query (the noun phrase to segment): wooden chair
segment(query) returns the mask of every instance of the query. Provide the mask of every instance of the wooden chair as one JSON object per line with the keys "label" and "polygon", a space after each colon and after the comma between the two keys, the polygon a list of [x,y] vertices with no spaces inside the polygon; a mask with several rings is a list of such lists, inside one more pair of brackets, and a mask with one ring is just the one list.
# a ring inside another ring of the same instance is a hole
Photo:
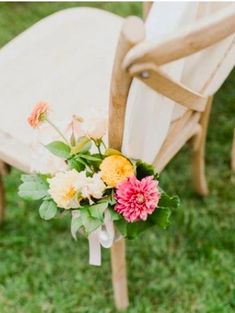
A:
{"label": "wooden chair", "polygon": [[233,172],[235,172],[235,130],[234,128],[233,141],[232,145],[231,158],[231,167]]}
{"label": "wooden chair", "polygon": [[[154,163],[159,171],[163,170],[168,163],[181,148],[190,138],[194,138],[193,155],[193,178],[195,187],[198,193],[202,195],[208,195],[208,189],[205,174],[205,144],[208,124],[212,101],[212,95],[208,96],[204,96],[191,90],[178,82],[174,81],[165,73],[159,69],[159,66],[170,61],[189,55],[216,43],[221,40],[229,36],[235,32],[235,7],[231,10],[225,9],[222,13],[205,20],[201,25],[197,25],[191,30],[190,34],[185,33],[176,35],[160,45],[149,47],[148,43],[138,44],[142,39],[144,26],[139,20],[129,19],[123,27],[116,54],[112,79],[109,122],[109,145],[116,149],[121,149],[125,117],[125,111],[129,89],[131,84],[131,79],[134,77],[140,80],[158,92],[186,106],[189,110],[185,113],[181,119],[173,123],[170,128],[166,139],[155,159]],[[111,253],[112,261],[112,276],[115,300],[117,308],[124,309],[128,306],[128,299],[126,275],[125,252],[125,243],[123,239],[113,245]],[[137,46],[128,53],[132,45]],[[148,7],[144,12],[148,12],[150,8]],[[169,52],[169,57],[166,56],[166,51]],[[133,28],[135,31],[135,37],[132,31]],[[213,32],[213,36],[208,35]]]}
{"label": "wooden chair", "polygon": [[[102,60],[107,67],[113,62],[113,72],[103,71],[107,79],[111,78],[109,114],[109,146],[116,149],[121,149],[122,145],[124,130],[126,106],[131,85],[133,79],[138,79],[155,91],[179,103],[187,108],[182,117],[172,122],[167,135],[160,150],[156,155],[154,163],[159,171],[163,170],[166,165],[189,139],[194,139],[193,166],[193,178],[197,191],[203,195],[208,193],[204,169],[205,141],[208,121],[212,100],[212,95],[206,95],[202,92],[195,92],[180,82],[174,79],[158,67],[164,64],[190,55],[217,43],[232,35],[235,30],[235,10],[233,5],[195,24],[189,32],[183,29],[160,43],[156,44],[145,41],[145,35],[144,24],[141,19],[134,17],[127,18],[124,22],[121,18],[94,9],[76,9],[76,14],[80,16],[83,26],[88,28],[90,21],[94,24],[99,20],[99,27],[102,20],[103,29],[109,33],[106,37],[92,38],[98,46],[102,47],[108,39],[112,42],[113,47],[105,48],[105,53],[110,53],[111,57],[107,62],[108,54]],[[29,168],[29,145],[26,140],[20,140],[22,135],[10,133],[11,128],[7,128],[3,120],[4,127],[1,127],[0,136],[0,143],[1,173],[3,175],[5,166],[3,162],[27,172]],[[128,305],[128,297],[125,252],[125,240],[118,240],[111,249],[112,277],[115,303],[118,309],[125,309]],[[52,17],[45,21],[45,25],[36,25],[36,29],[27,32],[10,44],[0,55],[0,72],[4,69],[6,73],[5,81],[0,81],[0,92],[2,83],[5,87],[9,78],[12,74],[11,70],[6,69],[1,62],[1,58],[13,67],[15,63],[14,49],[19,48],[24,48],[30,38],[32,39],[36,31],[41,35],[48,36],[48,25],[53,28],[54,23],[65,23],[68,12],[72,13],[69,19],[74,18],[75,11],[69,10],[66,14]],[[100,76],[95,79],[97,69],[91,63],[98,55],[94,54],[93,59],[89,58],[80,71],[87,73],[86,67],[91,77],[90,91],[99,82]],[[39,85],[39,94],[34,87],[33,94],[29,99],[25,95],[25,106],[21,108],[26,114],[32,104],[29,100],[37,100],[39,95],[50,101],[50,93],[45,92]],[[66,95],[72,103],[74,95],[64,92],[62,101],[51,90],[54,95],[53,101],[57,100],[66,102]],[[3,218],[4,206],[4,197],[2,181],[0,182],[1,202],[0,207]],[[20,131],[29,139],[27,132],[23,125],[24,121],[19,120]],[[117,48],[113,38],[120,34]],[[87,105],[86,99],[94,96],[86,93],[83,98]],[[72,106],[65,109],[74,110],[77,99]],[[46,50],[42,49],[39,54],[43,57]],[[105,91],[110,87],[104,84]],[[82,40],[87,41],[87,34]],[[18,58],[19,50],[15,50]],[[101,62],[98,57],[95,62]],[[9,113],[6,118],[12,118]],[[21,66],[15,65],[18,70]],[[11,95],[5,95],[5,99]],[[21,88],[25,87],[22,82]],[[68,26],[68,31],[72,30]]]}

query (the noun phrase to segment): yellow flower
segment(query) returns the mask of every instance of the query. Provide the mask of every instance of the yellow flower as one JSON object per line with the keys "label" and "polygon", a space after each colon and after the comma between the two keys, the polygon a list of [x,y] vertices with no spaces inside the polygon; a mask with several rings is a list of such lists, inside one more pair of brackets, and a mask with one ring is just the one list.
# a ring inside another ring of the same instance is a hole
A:
{"label": "yellow flower", "polygon": [[120,155],[111,155],[113,156],[106,157],[102,162],[100,166],[102,180],[109,186],[114,187],[116,187],[118,183],[119,183],[126,179],[126,178],[134,175],[134,170],[133,166],[129,160],[128,160],[124,157]]}

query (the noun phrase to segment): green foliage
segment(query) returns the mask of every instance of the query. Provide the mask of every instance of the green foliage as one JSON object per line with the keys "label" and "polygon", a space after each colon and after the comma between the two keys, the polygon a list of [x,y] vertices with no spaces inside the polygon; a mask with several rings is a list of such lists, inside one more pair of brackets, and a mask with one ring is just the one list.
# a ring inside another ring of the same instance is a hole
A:
{"label": "green foliage", "polygon": [[104,212],[105,210],[108,206],[109,202],[107,201],[103,202],[101,202],[94,205],[88,207],[89,212],[91,216],[92,217],[97,219],[103,222]]}
{"label": "green foliage", "polygon": [[115,149],[109,148],[105,151],[105,156],[117,155],[121,155],[123,154],[119,151]]}
{"label": "green foliage", "polygon": [[48,184],[45,176],[41,175],[22,175],[21,177],[22,183],[19,187],[19,189],[18,193],[20,197],[26,200],[39,200],[43,198],[48,195]]}
{"label": "green foliage", "polygon": [[[165,230],[170,224],[170,218],[172,211],[176,210],[179,206],[179,198],[176,196],[171,197],[162,190],[161,191],[161,197],[159,201],[158,206],[152,214],[148,217],[146,221],[139,221],[131,223],[127,223],[121,216],[120,218],[114,217],[115,224],[123,236],[125,236],[130,239],[134,238],[144,231],[156,225]],[[151,165],[149,168],[148,164],[141,162],[142,173],[148,173],[148,175],[151,175],[150,169],[151,169]],[[155,171],[153,167],[152,169],[154,171]],[[147,169],[146,171],[143,169]]]}
{"label": "green foliage", "polygon": [[60,141],[54,141],[45,146],[50,152],[58,157],[65,159],[69,158],[71,150],[69,146],[66,144]]}
{"label": "green foliage", "polygon": [[104,218],[104,212],[107,207],[109,202],[108,201],[104,201],[93,205],[86,205],[82,206],[79,210],[77,210],[79,216],[74,218],[75,217],[72,218],[71,227],[71,232],[74,238],[76,238],[76,234],[81,227],[83,227],[86,235],[87,236],[93,231],[101,225],[103,224]]}
{"label": "green foliage", "polygon": [[152,214],[150,218],[150,221],[154,224],[156,224],[162,228],[165,229],[169,226],[170,222],[171,210],[167,207],[158,207],[156,210],[156,214]]}
{"label": "green foliage", "polygon": [[115,223],[116,226],[123,236],[127,237],[128,239],[132,239],[136,237],[141,233],[154,226],[157,225],[161,228],[165,229],[169,226],[170,222],[170,218],[171,212],[170,208],[166,208],[158,207],[154,212],[154,213],[150,215],[146,221],[139,221],[131,223],[127,223],[122,217],[116,220]]}
{"label": "green foliage", "polygon": [[175,209],[179,207],[180,205],[180,200],[178,196],[170,196],[162,190],[161,193],[161,195],[158,206],[160,207],[164,207],[164,208],[168,207],[171,208],[175,208]]}
{"label": "green foliage", "polygon": [[96,218],[92,217],[91,213],[90,215],[90,211],[87,207],[80,210],[82,225],[84,226],[85,232],[87,236],[93,231],[103,224],[103,220]]}
{"label": "green foliage", "polygon": [[156,171],[155,167],[152,165],[144,162],[140,160],[137,160],[135,165],[136,167],[136,175],[138,179],[141,179],[147,176],[154,176],[155,179],[159,178],[158,177],[158,173]]}
{"label": "green foliage", "polygon": [[[78,217],[73,217],[71,221],[71,233],[74,239],[76,240],[77,238],[77,233],[82,226],[83,226],[83,222],[82,221],[81,216],[76,216]],[[76,211],[78,212],[80,211]],[[77,213],[79,214],[81,213]]]}
{"label": "green foliage", "polygon": [[55,217],[57,212],[57,207],[55,203],[51,200],[49,201],[43,201],[39,208],[39,214],[42,219],[49,220]]}
{"label": "green foliage", "polygon": [[71,153],[72,155],[80,153],[86,153],[91,147],[92,143],[91,139],[87,138],[89,137],[84,136],[82,137],[80,137],[77,142],[75,146],[73,148],[72,146]]}
{"label": "green foliage", "polygon": [[70,168],[70,169],[74,169],[78,171],[78,172],[83,171],[86,167],[86,162],[77,156],[74,156],[72,157],[67,161]]}
{"label": "green foliage", "polygon": [[108,208],[112,221],[117,221],[122,219],[121,215],[119,214],[115,211],[114,210],[112,206],[109,206]]}

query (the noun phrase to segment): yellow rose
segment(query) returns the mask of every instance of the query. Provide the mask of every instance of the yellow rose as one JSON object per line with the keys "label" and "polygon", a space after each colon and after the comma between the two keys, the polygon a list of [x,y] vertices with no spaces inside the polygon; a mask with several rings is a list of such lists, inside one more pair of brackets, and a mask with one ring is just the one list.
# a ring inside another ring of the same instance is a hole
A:
{"label": "yellow rose", "polygon": [[129,160],[124,157],[120,155],[112,155],[110,156],[105,158],[100,165],[101,175],[102,180],[109,186],[112,187],[116,187],[118,183],[119,183],[126,179],[126,178],[134,175],[134,170],[133,166]]}

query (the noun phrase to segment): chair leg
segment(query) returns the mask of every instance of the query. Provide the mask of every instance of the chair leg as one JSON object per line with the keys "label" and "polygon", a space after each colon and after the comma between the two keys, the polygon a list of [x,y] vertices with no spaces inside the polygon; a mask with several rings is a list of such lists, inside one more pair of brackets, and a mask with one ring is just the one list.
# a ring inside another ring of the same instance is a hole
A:
{"label": "chair leg", "polygon": [[207,104],[206,109],[202,114],[200,122],[201,130],[196,136],[195,141],[193,152],[192,168],[193,180],[194,186],[196,190],[200,195],[204,196],[208,195],[209,192],[205,173],[205,148],[206,140],[208,125],[211,109],[213,98],[214,97],[209,97],[208,100]]}
{"label": "chair leg", "polygon": [[5,210],[5,194],[3,180],[1,174],[0,175],[0,224],[2,224],[4,220]]}
{"label": "chair leg", "polygon": [[129,303],[128,298],[127,276],[126,269],[125,247],[125,241],[126,240],[122,239],[114,243],[111,249],[111,256],[112,274],[112,278],[114,297],[116,308],[119,310],[123,310],[127,308]]}
{"label": "chair leg", "polygon": [[232,172],[235,172],[235,130],[234,128],[233,141],[232,145],[231,158],[231,166]]}
{"label": "chair leg", "polygon": [[4,162],[0,160],[0,224],[2,224],[4,220],[5,212],[5,190],[3,180],[3,176],[8,174],[10,170],[10,166],[5,163]]}

